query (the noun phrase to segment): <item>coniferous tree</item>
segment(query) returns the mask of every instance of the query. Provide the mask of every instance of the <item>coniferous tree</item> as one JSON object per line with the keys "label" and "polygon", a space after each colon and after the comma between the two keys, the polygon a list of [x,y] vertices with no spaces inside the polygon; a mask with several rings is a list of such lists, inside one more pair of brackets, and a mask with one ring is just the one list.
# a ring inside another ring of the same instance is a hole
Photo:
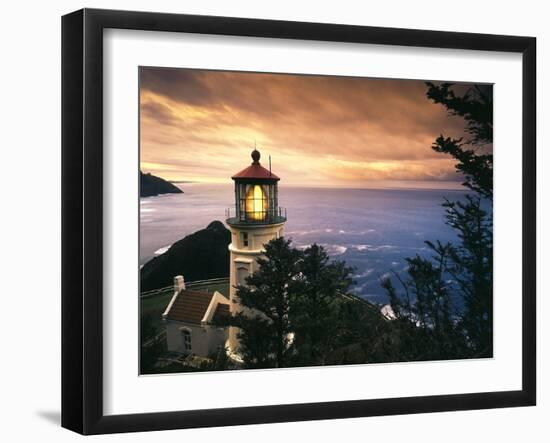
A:
{"label": "coniferous tree", "polygon": [[400,297],[389,278],[382,282],[390,297],[391,305],[399,320],[400,325],[410,329],[411,324],[417,325],[412,334],[415,338],[411,348],[417,354],[410,357],[422,359],[431,352],[431,358],[487,357],[492,356],[492,282],[493,278],[492,233],[493,162],[492,149],[492,88],[483,86],[475,86],[462,95],[455,94],[452,84],[446,83],[439,85],[428,83],[427,97],[436,103],[443,104],[450,114],[464,117],[466,124],[465,131],[472,137],[466,140],[439,136],[431,147],[435,151],[449,155],[458,161],[454,168],[464,176],[463,185],[471,191],[463,200],[452,201],[445,199],[443,206],[446,211],[445,222],[457,232],[458,240],[457,244],[426,243],[434,255],[431,260],[419,257],[407,259],[409,278],[405,281],[399,278],[405,294]]}
{"label": "coniferous tree", "polygon": [[163,341],[158,336],[158,328],[155,327],[153,323],[153,319],[151,315],[146,315],[141,318],[140,325],[140,339],[141,343],[140,364],[140,372],[143,374],[152,373],[155,369],[155,365],[163,352]]}
{"label": "coniferous tree", "polygon": [[239,328],[239,354],[246,368],[357,363],[388,361],[395,356],[391,344],[391,329],[380,313],[379,308],[347,293],[352,283],[351,269],[340,261],[330,260],[324,248],[315,244],[302,251],[292,247],[290,241],[278,237],[266,244],[264,257],[257,260],[259,269],[246,279],[247,286],[237,286],[237,297],[244,310],[228,321]]}
{"label": "coniferous tree", "polygon": [[265,252],[263,257],[257,259],[258,270],[246,279],[246,285],[238,285],[236,294],[239,302],[245,309],[232,319],[232,324],[240,328],[238,335],[240,343],[239,351],[246,367],[285,367],[292,357],[292,331],[290,323],[290,309],[294,293],[299,282],[299,261],[301,257],[300,252],[290,246],[290,241],[281,237],[271,241],[265,245]]}
{"label": "coniferous tree", "polygon": [[299,265],[299,283],[296,287],[296,293],[292,295],[291,324],[296,337],[295,342],[297,361],[306,364],[325,364],[326,357],[339,345],[342,322],[342,294],[346,294],[353,282],[351,276],[352,269],[340,261],[330,261],[324,247],[314,244],[304,250]]}
{"label": "coniferous tree", "polygon": [[463,337],[456,329],[456,312],[453,308],[453,288],[451,283],[445,279],[448,264],[451,245],[446,244],[426,242],[434,253],[431,260],[417,256],[405,259],[408,264],[407,279],[403,279],[399,275],[395,275],[405,293],[405,297],[399,297],[390,279],[383,280],[382,284],[389,294],[391,306],[396,317],[395,324],[397,335],[401,336],[399,355],[404,361],[459,358],[464,356],[464,342]]}
{"label": "coniferous tree", "polygon": [[454,280],[464,304],[459,326],[464,330],[468,344],[474,356],[492,356],[493,302],[493,222],[492,209],[493,187],[493,157],[492,153],[493,133],[493,99],[491,86],[476,85],[461,96],[454,93],[451,84],[445,83],[438,86],[427,82],[428,89],[427,96],[432,100],[445,106],[450,114],[462,116],[466,122],[466,132],[472,137],[466,140],[439,137],[433,145],[434,151],[448,154],[457,160],[456,169],[465,175],[464,185],[474,192],[466,196],[466,201],[445,201],[446,223],[458,232],[459,242],[450,248],[450,261],[447,270]]}

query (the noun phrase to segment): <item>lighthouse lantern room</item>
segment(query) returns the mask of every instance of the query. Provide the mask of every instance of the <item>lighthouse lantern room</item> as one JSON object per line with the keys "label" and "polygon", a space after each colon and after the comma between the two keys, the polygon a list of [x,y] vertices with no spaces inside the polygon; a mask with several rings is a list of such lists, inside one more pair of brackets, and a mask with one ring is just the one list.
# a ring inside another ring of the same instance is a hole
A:
{"label": "lighthouse lantern room", "polygon": [[235,183],[235,207],[228,210],[228,224],[232,225],[241,224],[261,224],[280,223],[285,221],[286,217],[282,208],[278,208],[278,195],[277,182],[281,179],[269,170],[263,167],[260,163],[260,152],[254,148],[251,155],[253,160],[251,165],[233,176],[232,177]]}

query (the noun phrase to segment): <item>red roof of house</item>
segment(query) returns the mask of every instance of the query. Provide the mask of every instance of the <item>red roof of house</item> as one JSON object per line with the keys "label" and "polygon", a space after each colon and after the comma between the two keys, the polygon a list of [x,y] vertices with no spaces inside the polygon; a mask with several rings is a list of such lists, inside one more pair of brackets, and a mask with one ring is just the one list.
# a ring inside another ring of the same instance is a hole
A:
{"label": "red roof of house", "polygon": [[213,317],[213,321],[215,322],[218,320],[223,319],[229,316],[230,314],[230,306],[227,304],[218,303],[216,310]]}
{"label": "red roof of house", "polygon": [[232,176],[232,179],[248,179],[271,180],[281,180],[278,176],[272,173],[267,169],[262,166],[259,161],[260,157],[260,152],[254,149],[251,154],[253,161],[251,165]]}
{"label": "red roof of house", "polygon": [[183,289],[178,295],[167,316],[167,319],[172,320],[195,324],[200,324],[207,310],[213,295],[213,293]]}

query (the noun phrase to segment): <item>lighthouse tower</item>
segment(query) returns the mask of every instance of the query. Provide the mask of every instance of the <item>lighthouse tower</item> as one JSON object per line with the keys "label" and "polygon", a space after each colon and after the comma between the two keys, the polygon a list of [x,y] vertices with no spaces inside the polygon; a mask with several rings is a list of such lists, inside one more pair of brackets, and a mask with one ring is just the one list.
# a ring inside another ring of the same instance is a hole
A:
{"label": "lighthouse tower", "polygon": [[[226,222],[231,231],[230,258],[230,311],[232,315],[243,309],[237,301],[235,285],[246,285],[246,277],[255,272],[257,268],[256,259],[262,255],[264,251],[263,246],[271,240],[283,236],[284,223],[286,222],[286,212],[278,206],[278,191],[277,184],[280,179],[268,169],[264,168],[260,163],[260,152],[254,148],[251,155],[252,164],[231,177],[235,183],[235,206],[227,211],[227,217]],[[237,328],[230,327],[227,345],[231,354],[235,353],[238,347]]]}

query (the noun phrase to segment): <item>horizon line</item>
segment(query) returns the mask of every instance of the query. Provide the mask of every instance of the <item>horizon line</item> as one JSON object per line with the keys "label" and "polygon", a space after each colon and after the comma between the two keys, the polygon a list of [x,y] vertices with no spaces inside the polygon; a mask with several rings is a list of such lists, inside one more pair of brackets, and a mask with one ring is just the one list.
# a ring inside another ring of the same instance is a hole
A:
{"label": "horizon line", "polygon": [[[447,183],[456,183],[456,187],[446,186],[433,187],[427,186],[394,186],[390,185],[386,186],[362,186],[352,185],[348,186],[336,185],[315,185],[293,184],[285,184],[283,183],[279,184],[279,188],[295,188],[318,189],[334,189],[357,190],[442,190],[455,191],[459,192],[469,190],[460,182],[452,182],[448,181]],[[195,180],[167,180],[174,184],[193,184],[216,185],[229,185],[233,183],[232,181],[222,182],[194,181]]]}

